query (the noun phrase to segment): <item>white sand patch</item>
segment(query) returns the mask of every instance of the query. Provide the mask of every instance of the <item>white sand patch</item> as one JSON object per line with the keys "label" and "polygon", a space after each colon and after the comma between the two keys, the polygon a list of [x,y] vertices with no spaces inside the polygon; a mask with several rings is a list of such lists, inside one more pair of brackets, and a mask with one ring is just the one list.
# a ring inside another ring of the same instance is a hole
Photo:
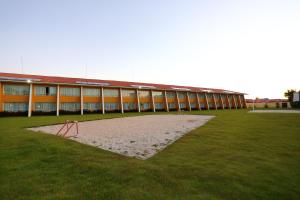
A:
{"label": "white sand patch", "polygon": [[253,111],[249,111],[249,113],[300,113],[300,110],[251,110]]}
{"label": "white sand patch", "polygon": [[[192,130],[204,124],[215,116],[195,115],[147,115],[145,116],[127,117],[123,118],[107,119],[83,122],[79,122],[79,133],[77,137],[71,137],[70,139],[86,144],[124,155],[142,159],[146,159],[152,156],[160,150],[164,148]],[[46,126],[31,128],[29,130],[42,132],[52,134],[56,134],[63,125],[54,125],[50,126]],[[75,135],[76,129],[73,127],[67,135]]]}

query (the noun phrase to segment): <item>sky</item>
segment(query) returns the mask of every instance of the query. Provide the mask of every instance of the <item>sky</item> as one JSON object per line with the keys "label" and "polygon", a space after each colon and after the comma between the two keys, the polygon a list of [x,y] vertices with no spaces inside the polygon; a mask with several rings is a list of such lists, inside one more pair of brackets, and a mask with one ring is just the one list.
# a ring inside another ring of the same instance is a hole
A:
{"label": "sky", "polygon": [[284,98],[283,93],[288,89],[300,89],[300,0],[193,0],[55,0],[0,0],[0,72],[4,72],[89,78],[169,84],[215,88],[219,88],[247,93],[247,98]]}

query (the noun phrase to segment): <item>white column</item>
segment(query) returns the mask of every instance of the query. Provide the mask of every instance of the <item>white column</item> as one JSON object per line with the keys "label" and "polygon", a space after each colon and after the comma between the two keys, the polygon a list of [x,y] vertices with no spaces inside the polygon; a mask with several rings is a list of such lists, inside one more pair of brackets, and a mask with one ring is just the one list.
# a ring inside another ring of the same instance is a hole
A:
{"label": "white column", "polygon": [[60,87],[61,86],[57,85],[57,94],[56,109],[56,115],[59,116],[60,101]]}
{"label": "white column", "polygon": [[180,102],[178,96],[178,92],[176,90],[176,98],[178,107],[178,111],[181,111]]}
{"label": "white column", "polygon": [[137,104],[138,112],[141,112],[140,105],[139,92],[137,88],[136,90]]}
{"label": "white column", "polygon": [[81,86],[80,89],[80,107],[81,115],[83,115],[83,86]]}
{"label": "white column", "polygon": [[124,113],[123,100],[122,92],[122,88],[121,87],[119,91],[121,92],[119,92],[120,96],[120,101],[121,109],[121,113]]}
{"label": "white column", "polygon": [[186,92],[188,104],[189,111],[191,111],[190,101],[189,94],[190,93]]}
{"label": "white column", "polygon": [[165,106],[167,107],[165,107],[167,112],[169,112],[169,108],[168,104],[167,93],[168,92],[164,91],[165,102]]}
{"label": "white column", "polygon": [[104,95],[104,90],[102,86],[101,89],[101,95],[102,109],[102,114],[105,114],[105,108]]}
{"label": "white column", "polygon": [[227,100],[229,108],[230,110],[231,108],[231,103],[229,97],[228,99],[228,95],[226,95]]}
{"label": "white column", "polygon": [[215,109],[216,111],[218,109],[217,106],[215,97],[214,92],[212,95]]}
{"label": "white column", "polygon": [[156,112],[154,99],[153,92],[152,90],[150,91],[151,95],[152,102],[153,112]]}
{"label": "white column", "polygon": [[28,112],[28,117],[31,117],[32,113],[32,95],[33,91],[32,92],[33,88],[33,87],[32,83],[30,84],[29,97]]}
{"label": "white column", "polygon": [[222,94],[219,94],[221,101],[223,111],[224,109],[224,102],[223,101]]}
{"label": "white column", "polygon": [[201,110],[201,106],[199,98],[198,93],[196,93],[197,102],[198,106],[198,109]]}
{"label": "white column", "polygon": [[235,95],[232,95],[234,102],[235,109],[237,109],[236,98],[235,100]]}
{"label": "white column", "polygon": [[240,96],[239,94],[238,97],[240,108],[244,108],[243,107]]}
{"label": "white column", "polygon": [[205,93],[204,92],[206,105],[207,106],[207,110],[210,110],[209,103],[208,104],[207,94]]}

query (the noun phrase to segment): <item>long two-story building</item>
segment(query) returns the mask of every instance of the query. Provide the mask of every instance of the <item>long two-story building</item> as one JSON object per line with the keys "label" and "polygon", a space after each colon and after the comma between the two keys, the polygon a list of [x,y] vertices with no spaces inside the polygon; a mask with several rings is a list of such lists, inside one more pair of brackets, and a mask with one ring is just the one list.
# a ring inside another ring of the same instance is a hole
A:
{"label": "long two-story building", "polygon": [[0,73],[0,113],[5,114],[27,114],[29,117],[36,114],[43,114],[52,113],[58,115],[65,113],[80,113],[81,115],[92,112],[94,113],[121,112],[121,113],[133,111],[139,112],[148,111],[179,111],[184,110],[188,111],[195,110],[224,109],[235,109],[246,108],[246,102],[243,93],[219,89],[182,86],[144,83],[104,80],[58,77],[22,74],[4,73]]}

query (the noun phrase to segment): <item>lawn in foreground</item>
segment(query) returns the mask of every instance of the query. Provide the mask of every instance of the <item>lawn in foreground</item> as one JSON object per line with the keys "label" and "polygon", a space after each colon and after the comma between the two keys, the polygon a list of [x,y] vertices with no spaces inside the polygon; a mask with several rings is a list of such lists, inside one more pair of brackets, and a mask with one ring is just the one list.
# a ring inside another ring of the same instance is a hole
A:
{"label": "lawn in foreground", "polygon": [[[23,128],[29,127],[60,123],[67,119],[74,120],[91,120],[104,118],[122,117],[120,114],[73,116],[62,116],[58,118],[54,116],[33,117],[29,119],[25,117],[14,117],[0,118],[0,199],[254,199],[300,199],[300,114],[258,113],[249,113],[245,110],[232,111],[196,111],[191,114],[207,114],[217,116],[204,126],[194,130],[151,158],[145,161],[126,157],[51,135],[41,134],[27,131]],[[137,115],[135,112],[123,116],[130,116]]]}

